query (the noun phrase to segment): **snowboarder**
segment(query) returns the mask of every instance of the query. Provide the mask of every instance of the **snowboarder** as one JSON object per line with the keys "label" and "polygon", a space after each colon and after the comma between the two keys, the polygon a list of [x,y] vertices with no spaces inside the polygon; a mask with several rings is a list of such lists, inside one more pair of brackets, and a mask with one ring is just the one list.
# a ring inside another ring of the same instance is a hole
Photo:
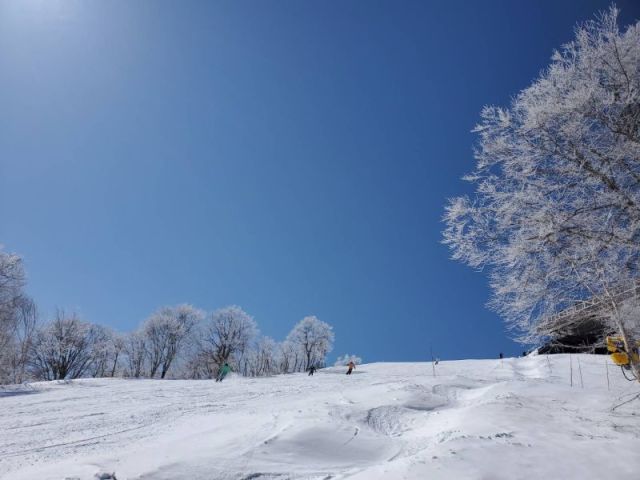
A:
{"label": "snowboarder", "polygon": [[312,365],[313,366],[310,366],[308,370],[309,372],[308,376],[313,376],[316,370],[316,367]]}
{"label": "snowboarder", "polygon": [[347,375],[351,375],[352,374],[352,370],[356,368],[355,363],[352,361],[351,360],[348,364],[348,371],[346,373]]}
{"label": "snowboarder", "polygon": [[216,382],[221,382],[231,370],[231,368],[226,361],[223,366],[220,369],[218,375],[216,379]]}

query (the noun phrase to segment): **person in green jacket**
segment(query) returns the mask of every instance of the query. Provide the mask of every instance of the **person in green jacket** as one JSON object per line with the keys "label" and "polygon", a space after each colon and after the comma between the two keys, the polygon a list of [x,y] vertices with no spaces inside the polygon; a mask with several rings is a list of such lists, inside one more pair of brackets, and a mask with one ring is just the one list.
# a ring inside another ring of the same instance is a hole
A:
{"label": "person in green jacket", "polygon": [[221,382],[231,370],[231,368],[226,361],[223,366],[220,369],[218,375],[216,379],[216,382]]}

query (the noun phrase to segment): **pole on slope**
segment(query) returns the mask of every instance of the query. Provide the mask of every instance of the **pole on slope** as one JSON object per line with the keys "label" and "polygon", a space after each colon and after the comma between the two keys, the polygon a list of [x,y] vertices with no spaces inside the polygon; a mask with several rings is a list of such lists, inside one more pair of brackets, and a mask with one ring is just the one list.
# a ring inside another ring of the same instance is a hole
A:
{"label": "pole on slope", "polygon": [[432,346],[430,346],[431,359],[433,376],[435,377],[436,375],[435,364],[435,360],[434,358]]}
{"label": "pole on slope", "polygon": [[573,387],[573,373],[572,358],[572,354],[569,354],[570,362],[570,386]]}
{"label": "pole on slope", "polygon": [[579,357],[577,358],[578,362],[579,372],[581,384],[581,388],[584,388],[583,379],[582,373],[581,366],[580,358]]}
{"label": "pole on slope", "polygon": [[605,364],[606,374],[608,391],[610,391],[610,382],[608,368],[607,356],[604,357]]}
{"label": "pole on slope", "polygon": [[552,369],[548,354],[546,354],[546,358],[550,374],[552,373]]}

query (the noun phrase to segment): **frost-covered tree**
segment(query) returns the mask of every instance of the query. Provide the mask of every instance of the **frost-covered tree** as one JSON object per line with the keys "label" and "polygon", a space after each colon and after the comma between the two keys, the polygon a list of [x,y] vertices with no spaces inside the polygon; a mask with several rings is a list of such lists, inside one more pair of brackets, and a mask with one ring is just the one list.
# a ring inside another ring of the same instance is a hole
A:
{"label": "frost-covered tree", "polygon": [[339,356],[334,364],[334,366],[343,366],[347,365],[351,362],[359,366],[362,362],[362,358],[355,355],[345,354],[344,356],[340,357]]}
{"label": "frost-covered tree", "polygon": [[312,365],[319,365],[324,364],[325,356],[331,351],[334,338],[334,334],[330,325],[320,320],[314,316],[307,316],[297,323],[287,337],[287,342],[297,348],[303,354],[304,370],[308,369]]}
{"label": "frost-covered tree", "polygon": [[185,353],[181,375],[188,378],[213,378],[217,375],[220,365],[228,362],[236,373],[246,376],[261,376],[279,373],[281,364],[278,346],[273,340],[267,337],[258,337],[258,328],[253,318],[237,306],[231,306],[213,312],[206,321],[196,326]]}
{"label": "frost-covered tree", "polygon": [[27,380],[27,362],[35,331],[37,319],[37,310],[33,300],[26,296],[23,290],[25,283],[25,273],[22,260],[18,255],[3,252],[0,245],[0,383],[18,383]]}
{"label": "frost-covered tree", "polygon": [[2,247],[0,244],[0,320],[11,313],[14,306],[14,300],[22,294],[22,290],[25,284],[25,274],[22,260],[18,255],[4,252],[2,251]]}
{"label": "frost-covered tree", "polygon": [[110,348],[111,350],[111,370],[109,374],[110,377],[115,377],[117,372],[122,371],[121,367],[119,368],[121,364],[121,358],[124,351],[125,345],[125,336],[122,334],[117,332],[113,332],[110,340],[111,344]]}
{"label": "frost-covered tree", "polygon": [[159,372],[161,378],[165,378],[172,363],[176,358],[185,340],[195,326],[203,317],[203,313],[199,310],[190,305],[180,305],[175,307],[164,307],[157,311],[144,323],[142,330],[145,336],[145,342],[149,363],[149,373],[152,378]]}
{"label": "frost-covered tree", "polygon": [[92,361],[87,370],[89,375],[95,378],[100,377],[105,377],[111,363],[111,357],[110,344],[113,333],[111,330],[105,327],[96,325],[94,327],[94,342],[92,350]]}
{"label": "frost-covered tree", "polygon": [[38,319],[37,307],[31,298],[22,295],[15,300],[13,315],[13,339],[10,359],[11,373],[10,381],[13,383],[21,383],[27,380],[29,357],[37,327],[37,317]]}
{"label": "frost-covered tree", "polygon": [[208,333],[207,322],[202,320],[194,328],[189,338],[189,342],[186,344],[182,355],[183,359],[181,373],[184,378],[199,379],[208,379],[215,378],[218,370],[218,366],[213,359],[211,349],[206,339]]}
{"label": "frost-covered tree", "polygon": [[23,296],[23,289],[25,282],[25,274],[22,260],[18,255],[4,252],[0,247],[0,383],[11,381],[14,371],[13,365],[16,353],[16,337],[17,319],[16,315],[20,300]]}
{"label": "frost-covered tree", "polygon": [[279,361],[279,368],[282,373],[290,373],[304,370],[304,356],[299,346],[288,340],[285,340],[278,345]]}
{"label": "frost-covered tree", "polygon": [[126,359],[126,375],[130,377],[138,378],[145,375],[145,369],[147,361],[147,355],[146,338],[143,332],[139,330],[128,333],[124,338],[123,349]]}
{"label": "frost-covered tree", "polygon": [[[452,248],[453,258],[479,269],[488,268],[493,294],[490,305],[503,316],[524,342],[535,341],[540,333],[540,320],[581,300],[595,296],[609,300],[614,325],[629,346],[633,344],[632,324],[637,324],[639,318],[622,315],[616,293],[621,286],[638,280],[640,261],[640,24],[636,23],[620,31],[617,24],[618,10],[612,8],[597,19],[578,26],[574,40],[553,55],[551,64],[534,82],[515,97],[508,108],[485,107],[475,131],[479,136],[479,144],[475,152],[476,169],[465,178],[476,186],[475,198],[461,197],[451,199],[446,209],[444,242]],[[640,379],[640,367],[633,365],[636,374]]]}
{"label": "frost-covered tree", "polygon": [[125,342],[124,338],[118,333],[109,328],[97,325],[95,324],[94,329],[95,340],[93,348],[93,358],[89,370],[89,374],[94,377],[114,377],[118,369],[121,354],[124,348]]}
{"label": "frost-covered tree", "polygon": [[30,350],[33,340],[37,322],[37,310],[34,302],[28,296],[20,295],[13,299],[12,305],[5,312],[0,331],[0,383],[21,383],[27,379],[27,369]]}
{"label": "frost-covered tree", "polygon": [[271,337],[261,337],[256,343],[254,347],[246,356],[248,359],[248,370],[247,374],[251,376],[267,376],[279,373],[279,365],[277,357],[278,350],[277,348],[277,344]]}
{"label": "frost-covered tree", "polygon": [[251,344],[258,334],[258,329],[255,320],[238,306],[230,306],[215,311],[211,315],[205,329],[204,343],[207,354],[214,362],[218,366],[228,362],[233,362],[236,368],[242,364],[242,359],[248,351]]}
{"label": "frost-covered tree", "polygon": [[30,360],[34,375],[38,378],[46,380],[73,379],[83,376],[88,370],[93,360],[94,348],[98,334],[94,326],[79,319],[76,314],[67,315],[64,311],[58,310],[55,320],[37,330],[32,346]]}
{"label": "frost-covered tree", "polygon": [[217,363],[215,363],[210,352],[200,345],[198,349],[193,350],[186,359],[183,371],[185,378],[196,379],[208,379],[215,378],[219,367]]}

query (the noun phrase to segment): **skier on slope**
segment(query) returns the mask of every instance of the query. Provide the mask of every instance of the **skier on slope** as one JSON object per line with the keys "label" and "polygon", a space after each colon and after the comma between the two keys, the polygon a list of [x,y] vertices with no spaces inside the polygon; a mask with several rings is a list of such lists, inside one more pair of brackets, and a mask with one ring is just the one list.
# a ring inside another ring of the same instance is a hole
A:
{"label": "skier on slope", "polygon": [[355,370],[356,366],[354,362],[352,361],[351,360],[348,364],[348,370],[346,373],[347,375],[351,375],[353,370],[354,368]]}
{"label": "skier on slope", "polygon": [[308,368],[309,374],[307,375],[312,376],[313,376],[316,370],[316,367],[313,365]]}
{"label": "skier on slope", "polygon": [[223,366],[220,369],[218,375],[216,379],[216,382],[221,382],[231,370],[231,368],[226,361]]}

